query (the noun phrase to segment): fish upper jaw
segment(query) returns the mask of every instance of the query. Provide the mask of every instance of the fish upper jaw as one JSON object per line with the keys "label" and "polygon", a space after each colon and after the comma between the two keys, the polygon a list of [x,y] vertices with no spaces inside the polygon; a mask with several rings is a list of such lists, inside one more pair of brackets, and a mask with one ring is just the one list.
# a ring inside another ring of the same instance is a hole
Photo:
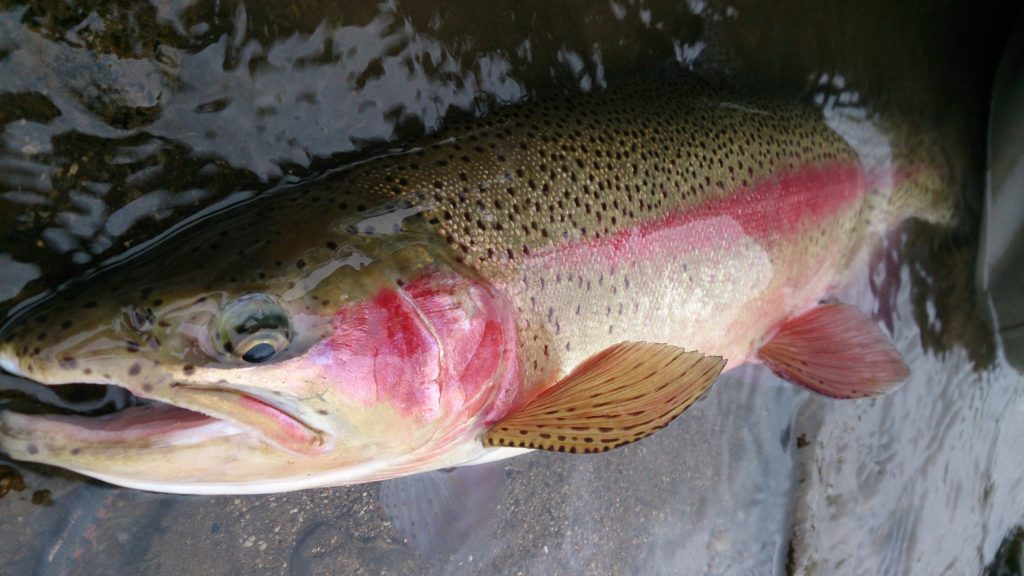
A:
{"label": "fish upper jaw", "polygon": [[16,356],[14,355],[12,350],[7,346],[0,346],[0,369],[12,375],[24,378],[27,377],[22,371]]}
{"label": "fish upper jaw", "polygon": [[254,436],[277,448],[299,456],[314,456],[332,451],[334,447],[334,437],[326,428],[313,423],[314,417],[295,399],[283,394],[270,393],[261,389],[225,383],[212,386],[173,382],[168,385],[170,393],[160,401],[231,423],[249,432]]}
{"label": "fish upper jaw", "polygon": [[[102,416],[63,414],[23,414],[0,409],[0,450],[17,459],[53,464],[87,473],[104,462],[121,458],[130,450],[142,453],[209,443],[234,444],[264,452],[280,452],[283,458],[301,459],[330,453],[336,445],[333,430],[326,419],[287,393],[233,384],[220,379],[214,384],[197,383],[174,377],[182,374],[165,373],[129,382],[118,382],[100,376],[101,369],[92,370],[89,376],[56,362],[34,362],[30,372],[11,345],[0,343],[0,367],[9,374],[45,385],[81,383],[113,385],[131,392],[142,403]],[[229,448],[227,452],[239,453],[239,449]]]}
{"label": "fish upper jaw", "polygon": [[[57,451],[66,451],[70,454],[94,446],[129,448],[137,443],[171,445],[201,442],[212,437],[211,429],[197,435],[195,429],[220,422],[225,425],[213,426],[222,435],[245,434],[252,439],[297,456],[314,456],[329,452],[334,448],[334,436],[322,426],[317,426],[298,402],[281,395],[224,383],[214,386],[198,385],[168,381],[163,383],[147,384],[149,389],[145,391],[121,385],[146,403],[103,416],[57,415],[8,415],[6,422],[7,439],[21,431],[34,436],[46,437],[46,445]],[[8,444],[0,437],[0,447],[9,450]],[[181,435],[186,433],[193,434],[190,439]],[[35,455],[29,450],[28,459]]]}

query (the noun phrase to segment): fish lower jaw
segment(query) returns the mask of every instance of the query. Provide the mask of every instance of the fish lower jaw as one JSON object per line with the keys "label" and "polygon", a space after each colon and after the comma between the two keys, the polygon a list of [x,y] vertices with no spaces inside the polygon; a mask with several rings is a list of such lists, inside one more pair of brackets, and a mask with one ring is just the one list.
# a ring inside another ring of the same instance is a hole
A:
{"label": "fish lower jaw", "polygon": [[[29,430],[49,425],[35,416],[0,412],[0,449],[16,459],[58,466],[115,485],[154,492],[205,495],[238,495],[275,493],[384,480],[414,473],[465,465],[479,464],[520,454],[529,451],[520,449],[489,449],[467,438],[447,447],[428,461],[418,453],[376,458],[336,467],[310,465],[312,460],[290,459],[277,450],[269,454],[258,449],[247,432],[226,422],[210,418],[177,437],[165,435],[160,446],[117,447],[94,444],[90,450],[54,446]],[[250,478],[230,473],[251,466],[253,462],[273,463],[272,469],[254,467]],[[24,419],[34,420],[30,426]]]}
{"label": "fish lower jaw", "polygon": [[[304,468],[303,460],[271,447],[250,430],[230,422],[169,405],[153,403],[127,409],[118,413],[118,418],[21,414],[9,411],[0,412],[0,452],[16,460],[55,466],[119,486],[156,492],[188,494],[238,494],[275,492],[306,487],[309,480],[301,473]],[[239,473],[253,466],[251,480]],[[286,477],[262,481],[268,475]]]}
{"label": "fish lower jaw", "polygon": [[[194,445],[213,440],[246,434],[245,430],[231,423],[166,405],[152,404],[127,409],[122,419],[133,418],[140,421],[140,412],[156,413],[146,417],[150,425],[138,425],[119,429],[108,420],[105,427],[101,425],[90,428],[77,424],[74,420],[88,417],[46,415],[28,415],[8,411],[0,413],[0,449],[16,459],[61,465],[80,458],[111,457],[132,450],[166,449]],[[176,418],[167,418],[174,412],[180,412]]]}
{"label": "fish lower jaw", "polygon": [[[480,459],[469,456],[460,458],[456,456],[454,461],[411,469],[408,457],[372,460],[361,463],[333,469],[323,469],[315,471],[303,471],[302,466],[293,464],[273,477],[228,481],[209,481],[192,479],[172,480],[157,480],[81,468],[70,465],[60,465],[68,469],[108,483],[133,489],[164,493],[196,495],[250,495],[289,492],[317,488],[343,486],[390,479],[414,473],[484,463],[491,459]],[[468,454],[479,454],[479,446],[468,447]],[[503,454],[499,459],[518,454]],[[456,454],[463,453],[457,449]]]}
{"label": "fish lower jaw", "polygon": [[[242,448],[267,453],[280,452],[282,457],[299,459],[329,452],[334,448],[334,435],[308,425],[309,418],[302,418],[301,406],[295,407],[285,398],[226,387],[166,384],[159,385],[141,395],[129,386],[105,383],[108,387],[123,390],[124,399],[120,409],[100,415],[77,413],[24,414],[9,410],[0,410],[0,450],[15,459],[44,463],[82,471],[84,461],[99,462],[102,469],[104,459],[118,459],[134,453],[170,453],[181,448],[224,441]],[[95,409],[62,402],[60,397],[52,394],[40,394],[36,397],[45,405],[61,410]],[[48,388],[48,382],[25,382],[24,391],[31,396]],[[4,369],[13,374],[19,374],[10,357],[4,356]]]}

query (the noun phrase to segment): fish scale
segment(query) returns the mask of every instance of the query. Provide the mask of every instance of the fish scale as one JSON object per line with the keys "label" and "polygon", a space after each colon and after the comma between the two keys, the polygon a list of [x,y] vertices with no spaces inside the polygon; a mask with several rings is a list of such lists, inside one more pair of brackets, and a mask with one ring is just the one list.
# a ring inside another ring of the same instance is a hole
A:
{"label": "fish scale", "polygon": [[[536,255],[557,252],[560,248],[603,238],[766,182],[799,168],[837,164],[858,165],[854,150],[826,125],[819,110],[806,106],[744,99],[696,79],[630,83],[623,88],[510,107],[478,123],[455,127],[444,141],[423,148],[421,154],[393,157],[385,170],[368,170],[369,183],[355,175],[360,187],[426,206],[426,217],[459,256],[491,281],[508,285],[516,300],[527,383],[542,387],[591,354],[624,339],[645,339],[704,347],[693,335],[726,308],[737,309],[736,293],[770,273],[763,264],[752,267],[744,247],[689,258],[677,254],[623,271],[616,264],[568,266],[554,273],[534,265]],[[819,224],[817,234],[803,235],[795,246],[774,247],[774,260],[806,261],[826,250],[846,250],[842,238],[855,225],[856,209]],[[722,297],[681,307],[673,305],[692,282],[715,287]],[[754,340],[741,347],[714,340],[706,344],[724,347],[733,359],[747,358]],[[658,329],[665,322],[676,323],[674,329]],[[784,315],[797,305],[776,312]],[[824,287],[812,284],[807,292]]]}
{"label": "fish scale", "polygon": [[[606,91],[507,107],[478,122],[454,126],[440,143],[424,146],[419,153],[392,157],[385,166],[364,166],[355,173],[361,187],[385,197],[398,195],[425,205],[431,222],[467,262],[484,270],[502,269],[533,251],[559,244],[597,238],[735,191],[801,166],[858,161],[854,150],[825,124],[820,111],[808,106],[741,100],[734,94],[693,78],[685,81],[637,82]],[[370,177],[368,182],[357,177],[360,172]]]}

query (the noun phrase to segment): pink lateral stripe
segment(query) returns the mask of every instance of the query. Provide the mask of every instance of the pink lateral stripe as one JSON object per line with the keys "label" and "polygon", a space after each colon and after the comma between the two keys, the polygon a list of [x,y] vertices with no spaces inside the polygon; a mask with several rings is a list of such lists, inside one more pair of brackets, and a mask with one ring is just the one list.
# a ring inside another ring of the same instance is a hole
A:
{"label": "pink lateral stripe", "polygon": [[821,221],[835,215],[863,196],[869,190],[860,164],[833,164],[821,167],[809,167],[769,179],[725,197],[706,201],[695,207],[670,214],[640,225],[628,227],[606,237],[551,247],[536,252],[529,258],[542,260],[555,255],[564,263],[584,263],[592,261],[596,258],[613,263],[628,258],[636,245],[645,238],[669,233],[673,244],[683,244],[698,250],[713,241],[708,228],[721,218],[727,218],[739,226],[746,235],[754,239],[762,239],[799,233],[805,223]]}

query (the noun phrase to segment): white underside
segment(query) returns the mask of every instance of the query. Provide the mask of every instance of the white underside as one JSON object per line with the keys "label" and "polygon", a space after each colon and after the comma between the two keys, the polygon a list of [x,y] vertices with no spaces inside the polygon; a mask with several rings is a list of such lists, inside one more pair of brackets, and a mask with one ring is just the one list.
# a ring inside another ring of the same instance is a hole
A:
{"label": "white underside", "polygon": [[[400,467],[408,458],[381,460],[334,470],[263,481],[239,483],[215,484],[184,482],[179,484],[128,479],[96,472],[68,467],[72,470],[108,483],[129,488],[155,492],[202,495],[238,495],[286,492],[313,488],[337,486],[364,482],[371,478],[385,474],[388,469]],[[506,447],[500,448],[488,448],[477,446],[469,448],[467,458],[456,464],[443,465],[437,468],[444,468],[484,464],[520,455],[532,451],[531,449]]]}

